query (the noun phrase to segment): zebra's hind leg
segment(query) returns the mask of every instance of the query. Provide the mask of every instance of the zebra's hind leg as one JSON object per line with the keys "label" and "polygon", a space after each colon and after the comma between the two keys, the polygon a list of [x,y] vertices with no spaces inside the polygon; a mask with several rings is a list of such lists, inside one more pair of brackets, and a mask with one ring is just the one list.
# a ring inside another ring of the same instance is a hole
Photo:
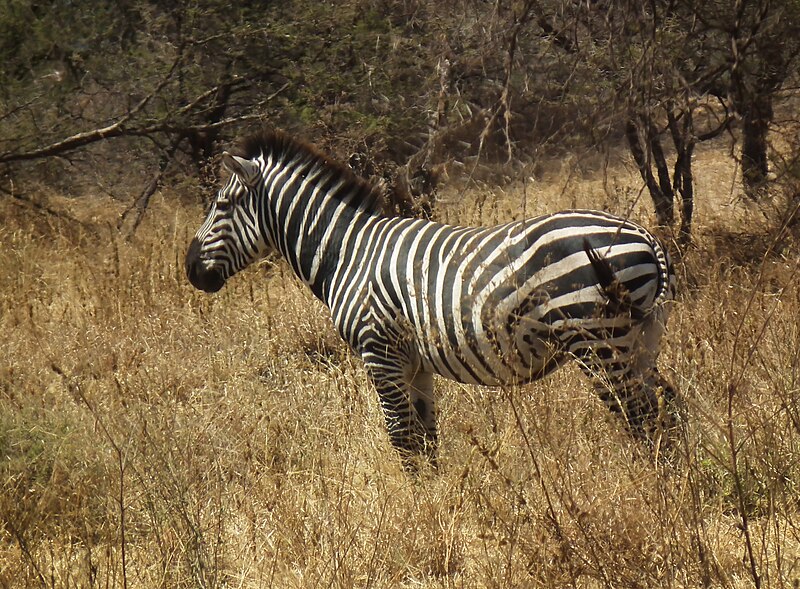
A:
{"label": "zebra's hind leg", "polygon": [[673,444],[679,430],[678,406],[675,389],[657,370],[654,357],[646,353],[635,353],[629,348],[619,348],[606,342],[596,342],[589,353],[582,355],[582,370],[592,379],[597,394],[612,413],[621,415],[627,429],[632,436],[643,441],[658,454]]}
{"label": "zebra's hind leg", "polygon": [[623,380],[611,380],[595,381],[599,396],[610,409],[623,415],[626,426],[634,437],[641,439],[654,449],[663,448],[672,443],[679,421],[677,417],[676,394],[670,383],[654,368],[639,374],[633,373]]}
{"label": "zebra's hind leg", "polygon": [[433,388],[433,374],[425,372],[416,372],[410,380],[409,390],[411,404],[413,408],[415,436],[420,442],[419,454],[426,456],[432,467],[438,467],[438,446],[437,413],[436,403]]}
{"label": "zebra's hind leg", "polygon": [[420,458],[426,458],[435,467],[437,463],[438,439],[436,421],[436,409],[433,391],[433,379],[432,374],[415,370],[408,366],[392,367],[372,363],[367,365],[368,373],[376,388],[383,411],[390,441],[400,454],[406,469],[412,471],[418,470]]}

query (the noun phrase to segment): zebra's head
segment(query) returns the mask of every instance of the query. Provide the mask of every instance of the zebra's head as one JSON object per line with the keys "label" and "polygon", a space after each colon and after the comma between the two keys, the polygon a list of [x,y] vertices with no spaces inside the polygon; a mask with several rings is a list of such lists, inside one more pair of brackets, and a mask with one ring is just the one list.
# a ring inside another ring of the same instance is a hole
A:
{"label": "zebra's head", "polygon": [[268,248],[259,226],[258,203],[258,192],[263,183],[262,170],[259,158],[247,159],[226,153],[222,157],[222,165],[231,172],[231,176],[213,200],[205,220],[197,232],[189,247],[185,262],[187,277],[193,286],[206,292],[218,292],[224,285],[226,280],[264,255]]}

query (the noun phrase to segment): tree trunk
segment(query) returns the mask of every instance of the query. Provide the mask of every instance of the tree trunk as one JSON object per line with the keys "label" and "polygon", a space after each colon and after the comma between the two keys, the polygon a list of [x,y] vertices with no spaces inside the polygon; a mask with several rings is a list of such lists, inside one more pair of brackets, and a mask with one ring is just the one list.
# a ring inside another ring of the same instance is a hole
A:
{"label": "tree trunk", "polygon": [[681,180],[680,183],[681,207],[681,224],[679,232],[679,238],[681,242],[685,244],[690,242],[691,238],[691,227],[694,205],[693,188],[692,157],[695,143],[689,141],[685,146],[683,152],[679,155],[677,168],[679,164]]}
{"label": "tree trunk", "polygon": [[684,111],[682,119],[682,124],[679,128],[679,121],[671,107],[667,112],[668,125],[676,152],[676,159],[674,169],[672,185],[675,192],[681,196],[681,225],[679,231],[679,241],[683,244],[688,244],[691,240],[691,228],[694,205],[692,161],[693,153],[697,140],[693,133],[693,119],[691,111]]}
{"label": "tree trunk", "polygon": [[[626,135],[632,155],[642,178],[645,182],[654,204],[657,224],[661,226],[670,226],[674,218],[673,191],[669,185],[669,173],[666,174],[666,184],[668,189],[666,193],[656,180],[651,169],[651,160],[654,145],[661,156],[657,164],[665,164],[660,145],[657,138],[648,133],[648,152],[646,153],[642,145],[636,123],[633,119],[629,119],[626,124]],[[664,181],[664,170],[658,165],[660,179]]]}
{"label": "tree trunk", "polygon": [[648,144],[658,174],[659,182],[660,196],[662,203],[663,215],[668,221],[671,224],[674,219],[674,198],[673,183],[671,182],[669,168],[661,145],[661,141],[654,125],[651,120],[647,120],[647,126]]}
{"label": "tree trunk", "polygon": [[757,199],[760,192],[767,180],[768,172],[767,136],[769,124],[773,117],[772,98],[770,94],[762,94],[754,96],[744,113],[742,119],[743,126],[742,169],[745,192],[751,199]]}

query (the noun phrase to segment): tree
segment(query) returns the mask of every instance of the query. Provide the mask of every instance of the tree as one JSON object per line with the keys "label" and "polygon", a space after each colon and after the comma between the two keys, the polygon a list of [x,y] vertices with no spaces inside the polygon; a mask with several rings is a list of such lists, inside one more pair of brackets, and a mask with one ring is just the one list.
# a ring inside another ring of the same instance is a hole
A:
{"label": "tree", "polygon": [[[537,24],[543,34],[551,35],[554,46],[575,57],[576,63],[595,64],[595,73],[582,71],[582,78],[598,88],[597,106],[615,120],[610,127],[622,128],[633,158],[652,199],[658,224],[671,225],[674,218],[674,198],[681,196],[681,237],[689,238],[694,201],[692,155],[697,143],[719,136],[723,131],[737,132],[736,122],[740,120],[742,141],[741,161],[746,194],[753,196],[764,186],[768,171],[767,136],[773,116],[773,101],[786,80],[797,71],[798,39],[796,32],[800,26],[800,5],[790,0],[721,0],[710,2],[691,0],[660,0],[647,3],[600,0],[586,3],[562,0],[537,5]],[[663,141],[671,142],[673,161],[670,165]]]}
{"label": "tree", "polygon": [[696,144],[727,131],[742,136],[742,164],[747,191],[755,196],[767,177],[768,134],[777,93],[797,70],[799,7],[793,0],[654,0],[645,4],[631,0],[446,0],[346,0],[332,4],[298,0],[269,5],[201,0],[192,3],[145,0],[119,3],[91,0],[78,12],[64,1],[5,0],[8,9],[0,12],[0,162],[6,176],[45,160],[35,171],[42,177],[79,179],[99,170],[130,174],[127,182],[105,182],[119,187],[139,180],[131,210],[134,227],[158,186],[180,170],[192,170],[207,190],[213,183],[213,163],[220,144],[264,121],[296,132],[355,165],[361,173],[385,176],[399,200],[397,208],[409,212],[418,192],[432,191],[443,163],[471,173],[479,161],[512,167],[544,151],[561,152],[620,143],[626,144],[652,199],[658,224],[671,225],[679,211],[681,237],[690,236],[694,199],[692,159]]}
{"label": "tree", "polygon": [[[768,133],[774,117],[774,101],[787,80],[796,71],[800,44],[797,31],[800,26],[800,4],[792,0],[729,0],[725,2],[689,2],[688,7],[701,25],[720,61],[724,62],[723,76],[703,90],[717,93],[725,99],[732,110],[741,120],[742,143],[741,162],[745,194],[755,199],[762,193],[769,174],[768,149]],[[722,88],[720,82],[728,85]]]}
{"label": "tree", "polygon": [[[19,0],[12,3],[1,24],[7,32],[0,54],[5,64],[0,79],[4,91],[0,105],[0,160],[11,174],[10,164],[48,160],[50,166],[66,164],[73,177],[90,167],[112,170],[116,161],[128,159],[127,166],[140,171],[155,164],[155,174],[135,203],[141,212],[170,165],[183,154],[192,153],[200,166],[209,155],[220,128],[263,116],[263,110],[249,115],[230,107],[250,91],[247,102],[257,107],[271,95],[252,98],[252,86],[269,78],[271,71],[264,67],[243,78],[235,68],[261,31],[244,25],[246,9],[235,10],[211,1],[177,9],[155,3],[109,3],[103,0],[92,0],[77,11],[67,3],[56,1],[41,3]],[[123,141],[124,149],[99,148],[110,140]],[[268,79],[280,90],[280,80]],[[35,34],[19,33],[28,28]]]}

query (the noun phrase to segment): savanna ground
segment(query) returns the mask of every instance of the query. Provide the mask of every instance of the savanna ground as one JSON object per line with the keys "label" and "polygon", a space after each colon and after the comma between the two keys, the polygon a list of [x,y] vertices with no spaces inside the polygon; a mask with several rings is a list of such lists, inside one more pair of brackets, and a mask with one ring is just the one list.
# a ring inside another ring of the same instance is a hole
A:
{"label": "savanna ground", "polygon": [[[772,248],[764,216],[739,198],[735,165],[724,150],[708,148],[697,153],[695,242],[676,263],[681,285],[659,363],[685,397],[689,428],[673,465],[654,465],[597,400],[575,366],[566,367],[539,384],[511,390],[469,387],[440,380],[442,449],[440,471],[408,476],[388,443],[377,401],[360,364],[335,336],[325,311],[279,262],[268,261],[240,275],[213,297],[193,290],[183,275],[185,246],[201,220],[202,208],[168,190],[157,197],[135,237],[124,240],[114,227],[123,204],[102,198],[70,200],[50,194],[46,206],[69,214],[71,221],[5,200],[0,211],[0,332],[0,587],[794,587],[800,582],[800,297],[797,247]],[[633,167],[618,164],[575,172],[554,164],[533,179],[499,190],[445,190],[437,214],[442,221],[488,223],[574,206],[605,208],[652,224]]]}

